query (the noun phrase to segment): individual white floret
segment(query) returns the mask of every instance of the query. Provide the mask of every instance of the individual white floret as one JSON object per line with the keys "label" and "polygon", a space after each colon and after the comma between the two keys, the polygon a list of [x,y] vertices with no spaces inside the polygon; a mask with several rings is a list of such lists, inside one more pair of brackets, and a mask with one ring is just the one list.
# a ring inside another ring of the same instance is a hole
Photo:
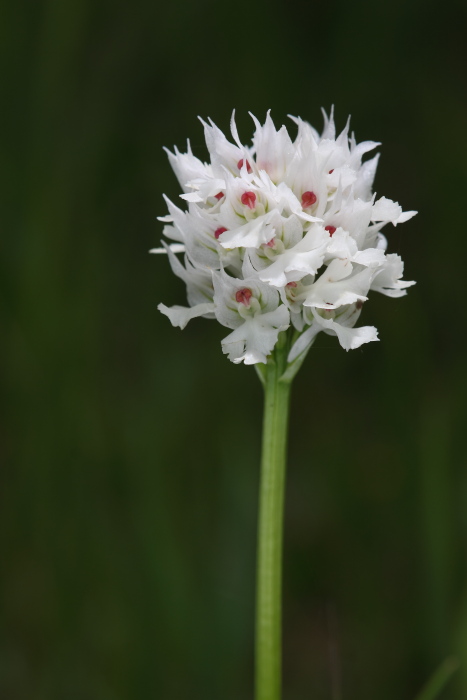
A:
{"label": "individual white floret", "polygon": [[222,349],[234,363],[244,362],[246,364],[264,363],[276,344],[279,332],[287,329],[289,325],[289,311],[280,301],[278,292],[271,287],[262,283],[255,279],[234,279],[223,271],[213,274],[215,310],[216,317],[222,325],[235,330],[222,340]]}

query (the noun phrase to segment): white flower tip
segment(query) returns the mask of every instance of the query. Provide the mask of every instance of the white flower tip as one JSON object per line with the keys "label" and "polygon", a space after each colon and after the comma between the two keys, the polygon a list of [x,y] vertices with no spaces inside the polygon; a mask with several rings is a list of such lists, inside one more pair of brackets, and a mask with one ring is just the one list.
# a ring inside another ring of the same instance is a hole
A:
{"label": "white flower tip", "polygon": [[186,249],[184,244],[174,243],[162,248],[158,248],[150,249],[148,253],[155,254],[167,254],[167,247],[174,253],[184,253]]}
{"label": "white flower tip", "polygon": [[396,224],[404,223],[412,218],[419,213],[417,212],[419,211],[412,210],[411,211],[403,212],[397,219],[394,223],[394,226],[398,225]]}
{"label": "white flower tip", "polygon": [[230,123],[230,127],[232,136],[238,147],[242,150],[244,149],[244,148],[239,138],[238,132],[235,120],[235,109],[233,109],[231,118]]}
{"label": "white flower tip", "polygon": [[161,303],[160,303],[157,308],[162,313],[168,317],[174,327],[178,327],[183,330],[191,319],[213,313],[215,309],[215,303],[203,303],[190,307],[175,306],[169,307]]}
{"label": "white flower tip", "polygon": [[345,348],[347,350],[352,349],[356,349],[360,347],[364,344],[370,342],[379,341],[378,332],[377,328],[373,326],[367,326],[354,329],[354,333],[351,338],[349,346]]}

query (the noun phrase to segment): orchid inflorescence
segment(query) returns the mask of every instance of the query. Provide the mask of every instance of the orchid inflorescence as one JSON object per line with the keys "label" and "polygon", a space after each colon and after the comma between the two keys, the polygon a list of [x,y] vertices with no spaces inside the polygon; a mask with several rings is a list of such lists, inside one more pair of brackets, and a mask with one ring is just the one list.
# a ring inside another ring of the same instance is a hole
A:
{"label": "orchid inflorescence", "polygon": [[[182,328],[194,317],[215,318],[232,331],[222,342],[222,348],[232,362],[249,364],[266,363],[278,340],[280,332],[293,327],[293,336],[287,360],[290,364],[302,358],[320,331],[337,336],[342,348],[349,350],[378,339],[374,326],[354,328],[370,289],[394,297],[401,297],[414,282],[402,281],[403,263],[398,254],[386,254],[387,241],[380,229],[390,221],[394,226],[410,219],[416,212],[403,212],[398,203],[371,193],[379,155],[362,163],[362,156],[380,144],[370,141],[357,144],[354,135],[349,137],[349,123],[337,137],[332,112],[330,118],[324,113],[324,128],[321,136],[312,126],[298,118],[291,117],[298,127],[297,137],[292,141],[284,125],[277,131],[268,112],[264,126],[252,115],[256,127],[251,148],[241,144],[233,115],[231,120],[232,144],[212,121],[203,124],[211,162],[206,164],[193,155],[188,141],[187,153],[167,151],[173,169],[184,191],[181,196],[188,204],[188,211],[183,211],[166,198],[169,215],[160,219],[165,222],[164,235],[173,242],[150,252],[166,252],[173,272],[186,283],[189,307],[159,305],[160,311],[168,316],[173,325]],[[184,264],[176,256],[184,252]]]}

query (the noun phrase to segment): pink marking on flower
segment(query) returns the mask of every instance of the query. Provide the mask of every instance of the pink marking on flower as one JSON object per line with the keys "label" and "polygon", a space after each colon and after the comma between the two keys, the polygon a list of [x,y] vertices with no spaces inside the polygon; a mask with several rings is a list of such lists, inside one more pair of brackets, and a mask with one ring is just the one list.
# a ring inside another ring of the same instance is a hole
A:
{"label": "pink marking on flower", "polygon": [[242,303],[247,308],[250,304],[250,298],[252,297],[252,293],[251,289],[247,288],[243,288],[239,290],[235,293],[235,298],[238,303]]}
{"label": "pink marking on flower", "polygon": [[228,230],[228,229],[224,227],[220,227],[216,229],[214,233],[215,239],[217,240],[221,234]]}
{"label": "pink marking on flower", "polygon": [[332,174],[334,171],[334,169],[331,169],[331,171],[330,169],[328,174]]}
{"label": "pink marking on flower", "polygon": [[317,199],[317,197],[314,192],[310,191],[307,191],[303,193],[301,202],[303,208],[307,208],[311,206],[316,203]]}
{"label": "pink marking on flower", "polygon": [[325,227],[325,230],[329,232],[330,236],[332,237],[332,236],[335,232],[336,231],[336,227],[331,225]]}
{"label": "pink marking on flower", "polygon": [[224,197],[224,193],[222,192],[220,192],[215,195],[214,195],[217,200],[219,200],[223,198]]}
{"label": "pink marking on flower", "polygon": [[[238,169],[239,169],[240,171],[244,164],[244,159],[240,159],[237,164]],[[247,160],[246,163],[247,172],[250,173],[252,172],[252,169],[250,164]]]}
{"label": "pink marking on flower", "polygon": [[256,195],[255,193],[251,191],[247,191],[242,194],[241,199],[242,204],[249,207],[250,209],[254,209],[256,201]]}
{"label": "pink marking on flower", "polygon": [[296,288],[297,286],[297,282],[293,281],[286,284],[286,287],[291,288]]}
{"label": "pink marking on flower", "polygon": [[266,243],[267,247],[273,248],[275,244],[275,237],[273,237]]}

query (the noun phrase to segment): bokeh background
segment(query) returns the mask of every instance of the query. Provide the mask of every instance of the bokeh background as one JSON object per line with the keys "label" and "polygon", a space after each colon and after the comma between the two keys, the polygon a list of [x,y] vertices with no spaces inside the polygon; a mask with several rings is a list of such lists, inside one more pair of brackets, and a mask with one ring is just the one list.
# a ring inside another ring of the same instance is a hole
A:
{"label": "bokeh background", "polygon": [[2,422],[1,427],[1,589],[0,697],[5,700],[234,700],[252,698],[256,513],[262,396],[253,368],[231,365],[219,349],[225,329],[201,319],[179,332],[156,310],[157,302],[184,303],[184,285],[171,274],[166,260],[146,254],[161,239],[162,191],[175,199],[180,191],[162,148],[191,139],[196,155],[206,156],[198,116],[211,117],[226,131],[235,106],[241,136],[248,142],[253,131],[248,109],[263,120],[268,107],[279,125],[290,112],[321,126],[320,107],[336,106],[337,127],[343,128],[350,112],[357,139],[383,142],[375,190],[420,213],[414,220],[388,232],[391,252],[400,252],[416,285],[402,301],[374,295],[361,320],[379,328],[381,341],[346,354],[331,337],[319,338],[296,380],[293,394],[286,516],[284,591],[284,698],[292,700],[412,700],[435,668],[452,654],[462,664],[441,698],[455,700],[467,697],[467,514],[465,308],[467,117],[465,3],[422,0],[308,2],[301,0],[110,2],[103,0],[4,0],[0,5],[0,153]]}

